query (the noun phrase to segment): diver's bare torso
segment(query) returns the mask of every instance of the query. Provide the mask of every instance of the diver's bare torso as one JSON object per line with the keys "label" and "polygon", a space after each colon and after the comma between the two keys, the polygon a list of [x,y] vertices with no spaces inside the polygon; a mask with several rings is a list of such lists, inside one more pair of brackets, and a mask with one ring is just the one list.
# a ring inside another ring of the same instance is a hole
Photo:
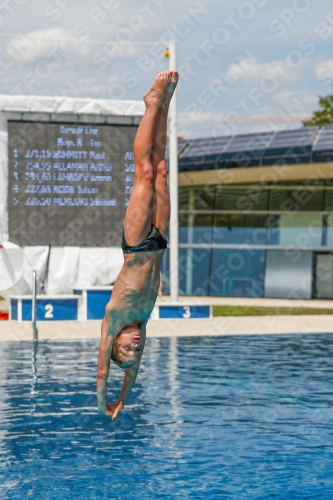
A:
{"label": "diver's bare torso", "polygon": [[107,307],[107,311],[106,315],[108,334],[115,336],[125,327],[136,321],[141,325],[145,326],[149,318],[155,304],[160,284],[160,265],[165,249],[153,252],[143,252],[124,254],[124,263],[115,283],[110,301]]}

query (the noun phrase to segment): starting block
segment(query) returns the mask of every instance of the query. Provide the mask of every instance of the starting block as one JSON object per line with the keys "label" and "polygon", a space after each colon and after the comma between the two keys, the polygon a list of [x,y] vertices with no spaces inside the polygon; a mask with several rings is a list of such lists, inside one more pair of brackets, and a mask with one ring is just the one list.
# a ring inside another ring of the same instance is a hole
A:
{"label": "starting block", "polygon": [[[37,295],[37,321],[60,321],[77,320],[81,321],[92,320],[101,320],[104,318],[106,305],[110,299],[112,292],[113,286],[95,286],[86,288],[74,289],[72,295]],[[32,296],[27,295],[23,296],[14,296],[10,297],[10,319],[16,321],[31,321],[32,300]]]}
{"label": "starting block", "polygon": [[[37,295],[37,304],[36,317],[37,321],[59,321],[78,320],[79,312],[79,304],[80,298],[74,295],[49,296],[41,295]],[[10,297],[10,319],[19,322],[32,320],[32,296],[20,296]]]}
{"label": "starting block", "polygon": [[[113,286],[97,286],[75,289],[72,295],[55,295],[53,296],[37,295],[37,321],[62,321],[77,320],[81,321],[98,320],[103,320],[105,313],[105,308],[112,294]],[[201,305],[190,303],[157,302],[151,314],[151,319],[157,320],[162,319],[208,319],[212,317],[212,305],[209,304]],[[32,300],[32,296],[12,296],[10,299],[10,319],[18,322],[27,321],[31,321]]]}
{"label": "starting block", "polygon": [[161,302],[156,304],[153,311],[151,315],[151,319],[207,319],[212,317],[212,306],[207,304],[208,305],[200,305],[181,303],[166,303]]}
{"label": "starting block", "polygon": [[78,289],[74,289],[73,294],[82,298],[82,304],[80,308],[79,319],[80,321],[93,320],[102,320],[105,315],[105,308],[112,294],[113,286],[93,286],[89,287],[83,287]]}

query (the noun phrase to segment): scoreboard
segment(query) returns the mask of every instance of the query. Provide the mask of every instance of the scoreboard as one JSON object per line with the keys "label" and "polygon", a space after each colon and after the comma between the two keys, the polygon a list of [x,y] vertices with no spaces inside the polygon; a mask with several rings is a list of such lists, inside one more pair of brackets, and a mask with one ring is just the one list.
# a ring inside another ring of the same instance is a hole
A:
{"label": "scoreboard", "polygon": [[85,124],[72,123],[8,121],[9,167],[8,193],[9,233],[10,240],[22,245],[85,246],[119,246],[121,242],[121,230],[134,179],[133,143],[137,129],[136,125]]}

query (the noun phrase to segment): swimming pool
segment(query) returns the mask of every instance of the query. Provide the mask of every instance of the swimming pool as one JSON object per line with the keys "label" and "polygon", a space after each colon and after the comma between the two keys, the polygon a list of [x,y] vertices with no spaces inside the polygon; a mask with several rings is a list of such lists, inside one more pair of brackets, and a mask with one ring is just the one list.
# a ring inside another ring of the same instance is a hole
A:
{"label": "swimming pool", "polygon": [[[329,335],[288,336],[264,336],[157,338],[148,339],[141,371],[127,406],[117,420],[112,422],[98,415],[95,400],[95,378],[98,341],[40,342],[35,349],[27,342],[0,343],[0,499],[8,499],[167,499],[332,499],[333,483],[333,337]],[[109,384],[110,401],[114,400],[120,388],[122,372],[115,368],[114,385]]]}

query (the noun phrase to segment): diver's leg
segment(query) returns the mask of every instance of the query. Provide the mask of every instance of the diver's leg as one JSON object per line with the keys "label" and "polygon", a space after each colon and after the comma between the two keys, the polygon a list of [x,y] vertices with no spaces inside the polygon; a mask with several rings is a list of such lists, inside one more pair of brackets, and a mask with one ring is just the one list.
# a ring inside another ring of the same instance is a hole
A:
{"label": "diver's leg", "polygon": [[165,96],[162,101],[163,107],[159,111],[157,115],[155,126],[151,157],[152,157],[154,191],[153,200],[153,208],[152,221],[159,229],[164,236],[167,237],[170,217],[170,203],[169,192],[167,182],[167,173],[165,157],[165,153],[167,134],[167,118],[169,106],[171,99],[178,81],[178,71],[172,71],[171,81],[168,85]]}
{"label": "diver's leg", "polygon": [[167,71],[164,71],[157,75],[148,91],[144,96],[146,107],[145,113],[139,126],[134,143],[134,151],[135,173],[133,189],[130,198],[126,213],[124,224],[125,237],[128,244],[132,246],[139,244],[147,235],[151,229],[152,217],[153,195],[153,184],[152,147],[156,120],[160,105],[161,99],[171,78],[171,74]]}

